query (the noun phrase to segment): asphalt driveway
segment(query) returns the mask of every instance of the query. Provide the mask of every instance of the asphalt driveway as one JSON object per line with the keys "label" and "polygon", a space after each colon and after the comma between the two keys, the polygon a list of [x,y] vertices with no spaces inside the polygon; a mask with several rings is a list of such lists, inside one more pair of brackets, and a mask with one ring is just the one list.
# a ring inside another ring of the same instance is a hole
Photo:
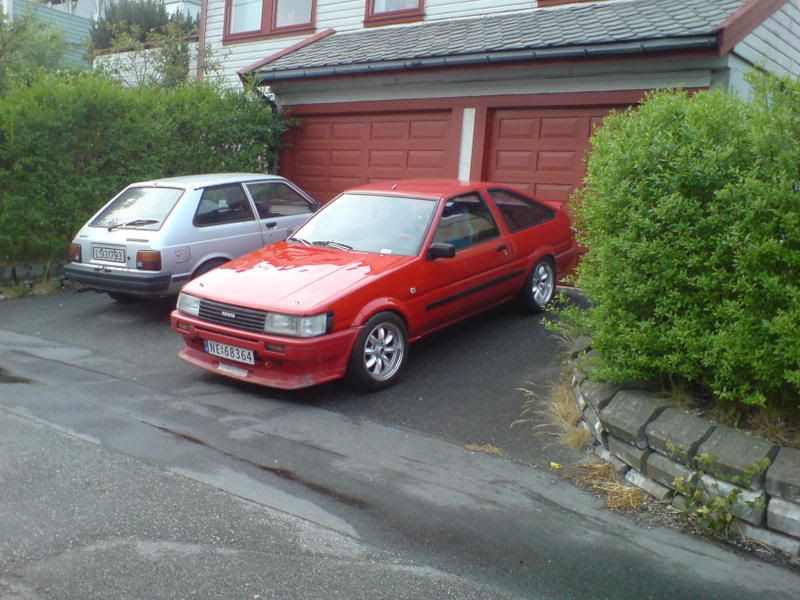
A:
{"label": "asphalt driveway", "polygon": [[207,373],[181,361],[176,356],[183,340],[169,328],[169,315],[174,301],[145,301],[135,304],[119,304],[104,294],[90,292],[65,292],[49,296],[28,298],[0,303],[0,328],[87,349],[128,363],[129,369],[125,376],[166,392],[211,386],[249,396],[283,400],[323,408],[357,419],[363,418],[387,425],[411,429],[458,444],[493,445],[515,459],[539,465],[575,458],[576,454],[553,445],[553,438],[544,431],[534,434],[529,426],[510,426],[520,416],[526,396],[519,389],[535,389],[545,401],[550,386],[559,380],[563,369],[563,349],[558,339],[543,327],[543,316],[532,316],[511,306],[504,306],[443,331],[413,346],[405,377],[398,386],[373,394],[355,392],[343,381],[304,390],[288,392],[248,385]]}

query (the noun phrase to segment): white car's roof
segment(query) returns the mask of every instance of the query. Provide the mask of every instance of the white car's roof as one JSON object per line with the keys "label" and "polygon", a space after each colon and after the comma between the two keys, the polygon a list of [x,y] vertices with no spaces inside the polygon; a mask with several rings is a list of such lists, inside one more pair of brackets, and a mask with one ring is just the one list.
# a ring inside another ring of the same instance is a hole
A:
{"label": "white car's roof", "polygon": [[177,186],[187,188],[196,188],[235,182],[271,179],[283,179],[274,175],[251,173],[212,173],[210,174],[203,174],[173,177],[140,182],[136,183],[132,185],[152,185]]}

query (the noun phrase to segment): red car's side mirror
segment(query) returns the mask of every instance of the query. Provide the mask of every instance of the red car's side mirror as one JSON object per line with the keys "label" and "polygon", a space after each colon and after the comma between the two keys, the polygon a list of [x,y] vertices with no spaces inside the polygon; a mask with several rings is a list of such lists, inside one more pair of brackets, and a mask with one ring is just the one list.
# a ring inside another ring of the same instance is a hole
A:
{"label": "red car's side mirror", "polygon": [[434,260],[440,258],[455,258],[456,250],[454,245],[447,243],[433,243],[428,250],[427,255],[428,260]]}

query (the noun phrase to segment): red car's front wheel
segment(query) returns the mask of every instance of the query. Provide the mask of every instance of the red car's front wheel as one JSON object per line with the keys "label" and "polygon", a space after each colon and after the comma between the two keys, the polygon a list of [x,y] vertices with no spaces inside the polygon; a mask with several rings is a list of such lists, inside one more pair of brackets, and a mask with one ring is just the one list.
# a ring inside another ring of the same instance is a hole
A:
{"label": "red car's front wheel", "polygon": [[351,355],[348,367],[348,379],[357,387],[368,390],[382,389],[395,383],[407,361],[408,345],[406,328],[402,319],[396,314],[389,312],[383,312],[375,315],[367,321],[357,339]]}

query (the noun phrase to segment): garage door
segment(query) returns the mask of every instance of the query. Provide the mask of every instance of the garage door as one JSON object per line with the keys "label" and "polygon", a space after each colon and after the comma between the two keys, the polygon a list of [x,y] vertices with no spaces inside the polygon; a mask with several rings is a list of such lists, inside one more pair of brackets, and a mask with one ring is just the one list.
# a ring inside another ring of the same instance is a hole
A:
{"label": "garage door", "polygon": [[593,108],[545,109],[499,109],[492,111],[490,122],[489,150],[485,176],[487,180],[512,185],[540,199],[553,201],[566,202],[572,192],[581,182],[585,173],[585,155],[589,148],[590,131],[610,112],[611,107]]}
{"label": "garage door", "polygon": [[281,160],[281,174],[292,180],[318,200],[327,201],[343,190],[366,183],[392,179],[455,177],[457,173],[457,150],[452,114],[450,110],[402,113],[359,114],[355,115],[299,116],[301,124],[290,131],[287,137],[290,148],[283,152]]}

